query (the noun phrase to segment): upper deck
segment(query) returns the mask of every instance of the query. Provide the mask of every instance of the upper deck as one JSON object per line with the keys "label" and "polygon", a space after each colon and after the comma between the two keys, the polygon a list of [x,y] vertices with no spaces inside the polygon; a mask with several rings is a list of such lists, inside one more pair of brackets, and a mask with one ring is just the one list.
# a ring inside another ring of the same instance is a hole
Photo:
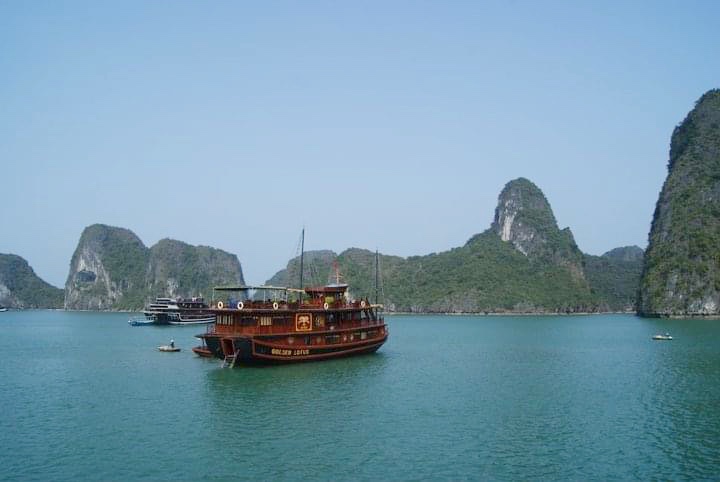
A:
{"label": "upper deck", "polygon": [[[308,288],[304,290],[276,287],[217,287],[215,291],[226,295],[222,299],[214,300],[209,311],[216,315],[216,323],[213,329],[215,333],[235,334],[264,334],[321,333],[366,326],[379,325],[384,323],[379,312],[381,305],[371,305],[367,299],[349,300],[347,296],[347,285],[328,285],[328,286]],[[254,289],[256,297],[249,296]],[[261,296],[256,296],[259,291]]]}

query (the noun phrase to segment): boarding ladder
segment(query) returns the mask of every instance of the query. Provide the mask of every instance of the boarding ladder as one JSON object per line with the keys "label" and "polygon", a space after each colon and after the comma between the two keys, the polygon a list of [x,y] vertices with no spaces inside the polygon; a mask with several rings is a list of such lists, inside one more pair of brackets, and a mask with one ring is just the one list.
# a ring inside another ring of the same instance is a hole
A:
{"label": "boarding ladder", "polygon": [[234,368],[235,364],[235,362],[239,354],[239,350],[237,350],[231,355],[226,355],[222,364],[222,368]]}

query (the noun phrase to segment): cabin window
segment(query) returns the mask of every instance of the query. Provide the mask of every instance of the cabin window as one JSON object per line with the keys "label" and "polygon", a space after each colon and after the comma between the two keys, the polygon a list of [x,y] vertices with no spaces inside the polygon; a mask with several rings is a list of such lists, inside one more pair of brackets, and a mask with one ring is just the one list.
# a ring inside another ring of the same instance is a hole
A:
{"label": "cabin window", "polygon": [[365,340],[367,337],[367,332],[361,332],[360,334],[360,338],[361,340]]}
{"label": "cabin window", "polygon": [[336,335],[326,335],[325,339],[328,344],[338,343],[340,340],[340,335],[334,334]]}
{"label": "cabin window", "polygon": [[325,319],[324,315],[316,315],[314,322],[316,328],[323,328],[325,325]]}
{"label": "cabin window", "polygon": [[272,326],[273,322],[272,317],[268,316],[262,316],[258,318],[258,326]]}

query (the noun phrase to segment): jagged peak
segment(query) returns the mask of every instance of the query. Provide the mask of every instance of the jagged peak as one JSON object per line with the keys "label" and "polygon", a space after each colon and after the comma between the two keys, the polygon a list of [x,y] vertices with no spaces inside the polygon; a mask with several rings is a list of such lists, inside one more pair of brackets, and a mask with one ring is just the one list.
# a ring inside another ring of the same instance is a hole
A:
{"label": "jagged peak", "polygon": [[90,242],[103,242],[112,237],[139,244],[140,245],[145,246],[141,239],[132,231],[126,228],[119,227],[96,223],[88,226],[83,231],[80,238],[79,245]]}
{"label": "jagged peak", "polygon": [[511,242],[517,250],[526,255],[532,254],[542,242],[549,232],[555,233],[559,231],[555,218],[549,203],[540,189],[528,179],[520,177],[507,183],[499,195],[497,207],[491,229],[498,234],[503,241]]}
{"label": "jagged peak", "polygon": [[[672,170],[675,165],[677,160],[686,153],[688,148],[697,147],[697,140],[710,135],[716,139],[720,126],[720,89],[711,89],[701,96],[696,102],[694,107],[686,116],[682,122],[675,127],[671,137],[670,153],[668,165],[668,171]],[[703,157],[701,156],[690,156],[693,157]]]}

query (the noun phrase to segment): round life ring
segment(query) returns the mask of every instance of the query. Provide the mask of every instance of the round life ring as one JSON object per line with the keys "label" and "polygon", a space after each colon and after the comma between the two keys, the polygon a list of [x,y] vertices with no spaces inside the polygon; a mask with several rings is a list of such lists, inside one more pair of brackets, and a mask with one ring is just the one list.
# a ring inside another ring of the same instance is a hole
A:
{"label": "round life ring", "polygon": [[365,300],[362,300],[360,303],[361,308],[365,308],[366,304]]}
{"label": "round life ring", "polygon": [[274,302],[273,305],[273,309],[277,310],[279,306],[277,302]]}
{"label": "round life ring", "polygon": [[237,308],[238,310],[242,310],[244,307],[244,305],[242,301],[241,301],[237,303]]}
{"label": "round life ring", "polygon": [[327,310],[329,309],[329,305],[326,301],[323,306],[324,309]]}
{"label": "round life ring", "polygon": [[223,309],[224,305],[222,301],[218,301],[217,304],[217,308],[219,309]]}

